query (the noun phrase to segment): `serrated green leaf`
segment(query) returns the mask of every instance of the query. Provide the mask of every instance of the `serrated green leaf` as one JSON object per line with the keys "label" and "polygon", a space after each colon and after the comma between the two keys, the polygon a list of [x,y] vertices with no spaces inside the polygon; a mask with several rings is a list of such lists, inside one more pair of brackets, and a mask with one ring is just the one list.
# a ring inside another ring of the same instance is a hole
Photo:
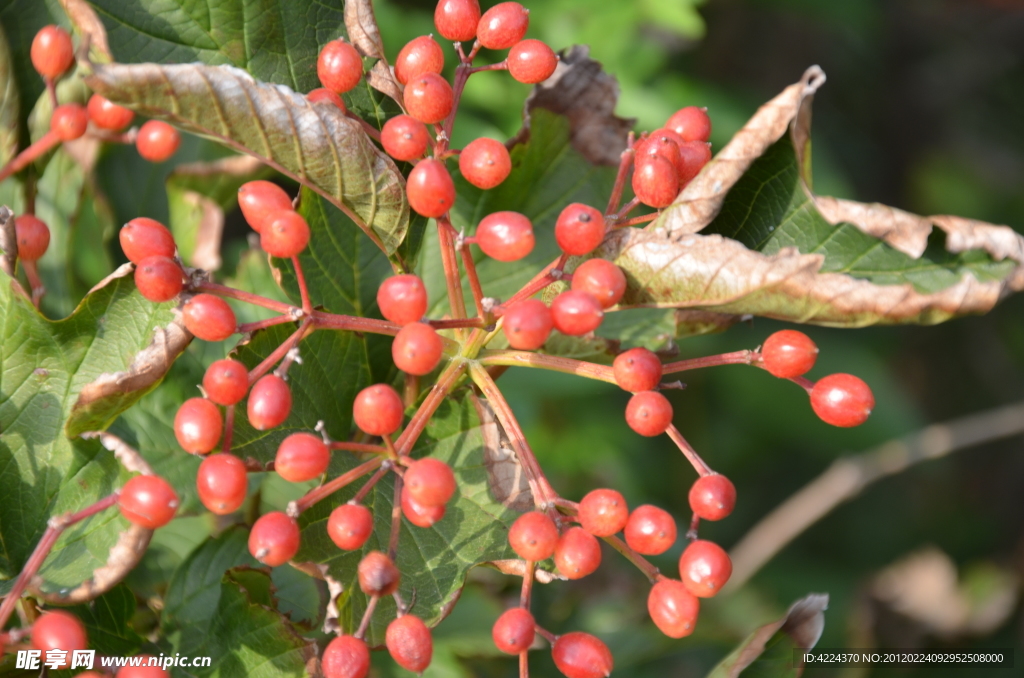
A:
{"label": "serrated green leaf", "polygon": [[137,603],[134,595],[125,585],[121,584],[87,604],[75,606],[68,609],[81,619],[86,628],[90,649],[96,650],[98,654],[121,656],[136,654],[145,642],[143,638],[130,627],[129,623],[136,611]]}
{"label": "serrated green leaf", "polygon": [[323,618],[326,607],[329,601],[329,594],[323,581],[315,578],[293,567],[278,567],[272,569],[271,574],[278,609],[294,623],[299,624],[306,629],[313,629],[318,627]]}

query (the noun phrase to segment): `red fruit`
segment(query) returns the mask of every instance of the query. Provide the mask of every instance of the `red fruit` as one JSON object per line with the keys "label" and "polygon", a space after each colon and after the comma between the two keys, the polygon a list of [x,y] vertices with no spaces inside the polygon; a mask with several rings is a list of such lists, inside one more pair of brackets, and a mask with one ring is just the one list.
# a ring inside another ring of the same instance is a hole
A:
{"label": "red fruit", "polygon": [[773,333],[765,341],[761,350],[763,364],[766,370],[774,376],[781,378],[791,378],[804,375],[814,366],[819,350],[813,341],[804,333],[793,330],[784,330]]}
{"label": "red fruit", "polygon": [[632,181],[633,190],[637,197],[643,204],[659,209],[671,205],[679,192],[680,180],[678,169],[670,161],[660,156],[643,155],[637,156]]}
{"label": "red fruit", "polygon": [[579,503],[578,518],[583,529],[596,537],[605,537],[613,535],[624,529],[627,523],[629,516],[628,506],[624,498],[619,492],[609,489],[597,489],[588,493]]}
{"label": "red fruit", "polygon": [[349,91],[359,84],[363,74],[362,60],[356,49],[350,44],[340,39],[336,39],[327,43],[319,53],[317,64],[317,74],[320,81],[325,88],[339,94]]}
{"label": "red fruit", "polygon": [[435,73],[424,73],[411,79],[404,89],[403,100],[407,113],[414,118],[428,124],[438,123],[444,120],[452,110],[454,103],[454,94],[451,86],[442,76]]}
{"label": "red fruit", "polygon": [[330,515],[327,524],[327,532],[332,541],[340,548],[346,550],[356,550],[362,548],[373,531],[373,517],[371,511],[362,504],[344,504],[334,509]]}
{"label": "red fruit", "polygon": [[456,479],[450,466],[444,462],[434,458],[426,457],[413,462],[406,469],[404,477],[405,488],[409,493],[411,499],[421,506],[430,507],[443,505],[447,503],[455,493],[456,487]]}
{"label": "red fruit", "polygon": [[85,134],[88,124],[88,115],[84,107],[75,103],[59,105],[53,112],[50,121],[50,129],[62,141],[69,141],[77,139]]}
{"label": "red fruit", "polygon": [[136,286],[143,297],[150,301],[157,302],[166,302],[178,295],[184,287],[183,272],[177,263],[169,258],[161,256],[150,256],[137,263],[134,275],[134,279]]}
{"label": "red fruit", "polygon": [[32,623],[30,640],[32,648],[43,651],[41,660],[45,662],[47,650],[62,650],[68,652],[65,660],[57,668],[69,668],[74,650],[84,650],[88,648],[87,634],[84,626],[80,620],[71,613],[60,610],[46,611]]}
{"label": "red fruit", "polygon": [[402,161],[411,161],[423,156],[430,142],[430,135],[425,125],[421,122],[410,116],[402,114],[389,119],[384,125],[381,132],[381,141],[385,151],[394,159]]}
{"label": "red fruit", "polygon": [[477,26],[476,34],[480,44],[489,49],[501,50],[510,48],[523,39],[527,31],[529,23],[529,11],[520,4],[515,2],[504,2],[496,5],[483,14]]}
{"label": "red fruit", "polygon": [[435,10],[434,19],[435,25],[441,36],[448,40],[459,42],[473,40],[476,36],[477,26],[481,15],[481,11],[478,0],[439,0]]}
{"label": "red fruit", "polygon": [[238,204],[247,223],[258,233],[262,233],[265,227],[279,211],[293,210],[293,201],[282,188],[271,182],[263,180],[257,180],[245,183],[238,189]]}
{"label": "red fruit", "polygon": [[527,299],[515,303],[504,314],[502,327],[509,344],[512,348],[523,350],[534,350],[543,346],[554,326],[553,318],[550,310],[542,301],[535,299]]}
{"label": "red fruit", "polygon": [[441,74],[445,60],[443,49],[430,35],[417,37],[405,45],[399,53],[394,64],[395,77],[403,85],[420,75],[427,73]]}
{"label": "red fruit", "polygon": [[324,102],[331,103],[343,113],[347,113],[347,108],[343,100],[340,95],[326,88],[318,88],[307,93],[306,97],[309,102],[313,103]]}
{"label": "red fruit", "polygon": [[580,579],[593,573],[601,563],[601,549],[596,537],[580,527],[571,527],[559,539],[556,545],[554,556],[554,561],[559,571],[570,580]]}
{"label": "red fruit", "polygon": [[658,130],[636,146],[636,158],[643,158],[649,156],[661,156],[670,162],[679,170],[681,158],[679,148],[679,144],[683,143],[679,137],[668,130]]}
{"label": "red fruit", "polygon": [[370,662],[370,654],[366,643],[361,639],[346,635],[335,637],[327,646],[321,660],[321,667],[325,678],[365,678],[369,672]]}
{"label": "red fruit", "polygon": [[564,334],[572,336],[581,336],[593,331],[598,327],[603,319],[603,310],[601,305],[595,297],[587,292],[576,290],[569,290],[558,295],[551,304],[551,312],[555,328]]}
{"label": "red fruit", "polygon": [[416,502],[407,490],[407,488],[403,488],[401,495],[400,503],[403,513],[409,522],[419,527],[426,528],[432,527],[436,523],[442,519],[446,511],[446,507],[444,504],[436,506],[425,506]]}
{"label": "red fruit", "polygon": [[626,391],[633,392],[650,391],[655,389],[661,381],[663,370],[663,366],[656,354],[645,348],[637,347],[624,352],[618,355],[613,362],[613,373],[617,384]]}
{"label": "red fruit", "polygon": [[674,113],[666,122],[665,127],[674,131],[687,141],[697,141],[708,142],[711,132],[711,122],[705,108],[700,108],[693,106],[688,106]]}
{"label": "red fruit", "polygon": [[455,186],[443,162],[430,158],[418,162],[409,175],[406,189],[410,207],[422,216],[434,218],[444,215],[451,207],[455,200]]}
{"label": "red fruit", "polygon": [[219,441],[223,432],[223,423],[220,411],[214,403],[204,398],[195,397],[185,401],[179,408],[176,413],[173,427],[177,440],[183,449],[192,454],[206,454],[213,450]]}
{"label": "red fruit", "polygon": [[357,569],[357,576],[360,588],[366,595],[389,596],[397,590],[400,580],[400,575],[399,571],[390,558],[380,551],[370,551],[360,562]]}
{"label": "red fruit", "polygon": [[710,145],[702,141],[687,141],[680,145],[679,184],[680,190],[695,177],[712,158]]}
{"label": "red fruit", "polygon": [[222,359],[210,364],[203,378],[203,388],[207,397],[216,404],[227,406],[236,404],[243,399],[248,391],[248,372],[246,368],[241,362],[231,359]]}
{"label": "red fruit", "polygon": [[682,582],[690,593],[698,597],[711,597],[717,594],[728,580],[732,572],[732,563],[727,553],[715,543],[704,540],[695,540],[685,549],[679,561],[680,574]]}
{"label": "red fruit", "polygon": [[405,325],[396,336],[392,345],[392,355],[395,365],[401,370],[409,374],[420,376],[430,373],[440,362],[443,350],[443,343],[441,338],[431,326],[420,322],[416,322]]}
{"label": "red fruit", "polygon": [[555,71],[558,61],[558,57],[549,46],[540,40],[526,39],[517,43],[510,49],[507,59],[508,70],[514,79],[525,84],[536,84],[548,79]]}
{"label": "red fruit", "polygon": [[232,454],[214,454],[204,459],[198,470],[196,480],[197,493],[204,506],[213,513],[219,515],[227,515],[239,509],[246,499],[248,486],[247,470],[244,463]]}
{"label": "red fruit", "polygon": [[289,482],[304,482],[313,479],[325,473],[330,461],[330,452],[320,436],[301,432],[292,434],[285,438],[279,446],[275,459],[275,469],[280,476]]}
{"label": "red fruit", "polygon": [[598,301],[603,308],[609,308],[617,304],[622,298],[626,289],[626,279],[624,274],[618,266],[606,260],[595,258],[586,261],[576,268],[572,275],[572,289],[589,293]]}
{"label": "red fruit", "polygon": [[[162,668],[160,659],[151,655],[142,654],[144,655],[136,655],[140,660],[140,666],[126,666],[119,669],[116,674],[117,678],[170,678],[170,673],[166,669]],[[82,678],[83,673],[75,678]]]}
{"label": "red fruit", "polygon": [[650,505],[643,505],[636,508],[631,514],[625,528],[625,540],[630,547],[642,555],[659,555],[672,547],[676,541],[677,533],[676,523],[670,514],[660,508]]}
{"label": "red fruit", "polygon": [[535,242],[532,225],[529,219],[520,213],[509,211],[499,211],[486,216],[479,222],[476,233],[476,242],[484,253],[498,261],[507,262],[516,261],[526,256],[532,251]]}
{"label": "red fruit", "polygon": [[65,73],[71,65],[74,59],[74,52],[70,35],[63,29],[54,25],[46,25],[36,34],[31,44],[30,53],[31,62],[38,73],[45,78],[54,79]]}
{"label": "red fruit", "polygon": [[841,427],[851,427],[859,425],[866,421],[875,405],[875,399],[869,386],[861,379],[850,374],[840,373],[824,377],[815,384],[810,396],[811,404],[814,411],[824,422]]}
{"label": "red fruit", "polygon": [[605,644],[594,636],[581,632],[571,632],[558,637],[552,648],[552,656],[557,668],[568,678],[605,678],[610,675],[614,667],[612,654]]}
{"label": "red fruit", "polygon": [[635,394],[628,402],[625,415],[627,423],[633,430],[643,436],[652,437],[662,434],[672,422],[673,414],[673,409],[667,398],[657,391],[643,391]]}
{"label": "red fruit", "polygon": [[387,628],[385,640],[388,650],[395,662],[407,670],[416,673],[421,673],[430,665],[432,657],[432,641],[431,632],[421,620],[413,615],[405,614],[391,622]]}
{"label": "red fruit", "polygon": [[119,508],[123,516],[132,523],[150,529],[154,529],[164,526],[173,519],[179,504],[178,496],[164,478],[152,475],[138,475],[130,479],[121,489],[118,501]]}
{"label": "red fruit", "polygon": [[504,144],[493,139],[482,137],[475,140],[466,145],[459,156],[459,169],[464,178],[471,184],[482,189],[490,189],[502,183],[510,174],[512,165],[510,155]]}
{"label": "red fruit", "polygon": [[383,316],[388,320],[400,325],[405,325],[420,320],[426,313],[428,301],[427,292],[422,281],[418,276],[410,274],[391,276],[380,285],[377,295],[377,302]]}
{"label": "red fruit", "polygon": [[292,559],[298,551],[300,543],[300,531],[297,522],[283,512],[275,511],[263,515],[252,526],[248,542],[249,552],[255,559],[264,564],[273,567],[283,565]]}
{"label": "red fruit", "polygon": [[647,604],[650,616],[660,630],[667,636],[677,639],[690,635],[694,630],[699,611],[699,599],[688,591],[682,582],[669,579],[662,579],[655,584],[650,591]]}
{"label": "red fruit", "polygon": [[555,224],[555,237],[559,247],[567,254],[573,256],[582,256],[588,254],[601,244],[605,234],[606,228],[603,214],[595,208],[579,203],[572,203],[562,210]]}
{"label": "red fruit", "polygon": [[174,127],[162,121],[156,120],[149,120],[140,127],[136,141],[136,145],[139,155],[150,162],[162,162],[170,158],[177,150],[180,144],[180,134]]}
{"label": "red fruit", "polygon": [[558,530],[551,518],[541,511],[534,511],[520,515],[513,524],[509,532],[509,542],[513,550],[523,559],[529,561],[541,561],[545,560],[553,555],[559,538]]}
{"label": "red fruit", "polygon": [[15,232],[18,248],[18,257],[24,261],[36,261],[44,255],[50,242],[50,231],[45,223],[33,215],[23,214],[15,217]]}
{"label": "red fruit", "polygon": [[404,407],[401,399],[397,392],[390,386],[385,384],[376,384],[365,388],[357,394],[353,406],[354,421],[359,429],[372,436],[380,436],[393,434],[400,427],[404,416]]}
{"label": "red fruit", "polygon": [[200,339],[213,342],[222,341],[235,333],[237,325],[235,315],[228,303],[219,297],[209,294],[203,293],[194,296],[185,303],[182,312],[183,320],[186,327],[191,333]]}
{"label": "red fruit", "polygon": [[156,220],[144,217],[138,217],[127,222],[121,229],[119,233],[119,239],[122,250],[130,261],[137,264],[151,256],[161,256],[171,259],[176,255],[176,246],[173,236],[165,226]]}
{"label": "red fruit", "polygon": [[532,644],[535,637],[535,619],[529,611],[520,607],[507,609],[496,621],[492,628],[492,638],[497,648],[504,653],[515,655],[527,650]]}
{"label": "red fruit", "polygon": [[310,232],[308,224],[304,218],[292,209],[286,209],[269,215],[267,225],[261,233],[260,242],[262,249],[272,256],[283,258],[288,258],[296,256],[304,250],[309,242]]}
{"label": "red fruit", "polygon": [[292,398],[290,390],[287,384],[282,378],[271,373],[260,378],[252,387],[247,404],[247,415],[250,423],[256,430],[267,430],[279,426],[288,418],[292,405]]}
{"label": "red fruit", "polygon": [[97,127],[113,131],[120,131],[127,127],[134,118],[134,112],[127,108],[118,105],[98,94],[93,94],[87,105],[88,116]]}
{"label": "red fruit", "polygon": [[714,521],[720,520],[728,516],[734,509],[736,498],[736,491],[732,482],[720,473],[700,477],[692,486],[689,493],[689,503],[694,513],[702,519]]}

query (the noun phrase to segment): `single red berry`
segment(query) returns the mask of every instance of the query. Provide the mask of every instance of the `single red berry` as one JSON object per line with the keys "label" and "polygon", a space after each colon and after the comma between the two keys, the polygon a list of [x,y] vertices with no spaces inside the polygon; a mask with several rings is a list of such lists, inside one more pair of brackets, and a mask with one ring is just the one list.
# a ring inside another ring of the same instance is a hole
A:
{"label": "single red berry", "polygon": [[443,49],[430,35],[418,37],[406,44],[399,53],[394,64],[395,77],[403,85],[420,75],[427,73],[441,74],[445,60]]}
{"label": "single red berry", "polygon": [[[140,666],[126,666],[119,669],[116,674],[117,678],[170,678],[170,672],[161,667],[161,659],[151,655],[144,654],[135,656],[140,659]],[[75,678],[81,678],[85,674],[80,674]]]}
{"label": "single red berry", "polygon": [[54,79],[65,73],[70,67],[74,59],[74,52],[70,35],[63,29],[54,25],[46,25],[36,34],[31,44],[30,53],[31,62],[39,74],[48,79]]}
{"label": "single red berry", "polygon": [[321,660],[321,667],[325,678],[365,678],[368,674],[371,660],[369,650],[364,640],[347,635],[335,637],[327,646]]}
{"label": "single red berry", "polygon": [[643,436],[652,437],[662,434],[672,422],[673,414],[673,409],[667,398],[657,391],[645,391],[634,394],[628,403],[625,414],[627,423],[633,430]]}
{"label": "single red berry", "polygon": [[590,293],[599,302],[602,308],[609,308],[619,303],[625,293],[627,281],[623,272],[618,266],[604,259],[594,258],[586,261],[577,267],[572,274],[572,290]]}
{"label": "single red berry", "polygon": [[682,582],[691,593],[698,597],[711,597],[717,594],[728,580],[732,572],[732,563],[727,553],[715,543],[704,540],[696,540],[689,544],[683,552],[679,562],[679,569]]}
{"label": "single red berry", "polygon": [[459,42],[473,40],[476,36],[477,26],[481,16],[481,11],[478,0],[439,0],[436,7],[434,17],[435,26],[442,37],[448,40]]}
{"label": "single red berry", "polygon": [[675,521],[669,513],[657,507],[650,505],[643,505],[638,507],[631,513],[625,528],[625,540],[630,547],[642,555],[659,555],[672,547],[676,541],[677,530]]}
{"label": "single red berry", "polygon": [[404,407],[401,399],[397,392],[390,386],[386,384],[375,384],[361,390],[354,400],[353,409],[354,420],[358,428],[368,434],[374,436],[390,435],[400,428],[404,415]]}
{"label": "single red berry", "polygon": [[211,455],[204,459],[198,470],[196,480],[197,493],[204,506],[213,513],[219,515],[227,515],[239,509],[247,498],[248,476],[245,464],[237,457],[230,454],[222,453]]}
{"label": "single red berry", "polygon": [[362,504],[343,504],[333,510],[328,519],[327,526],[327,532],[332,541],[340,548],[346,550],[356,550],[362,548],[373,531],[373,516],[370,510]]}
{"label": "single red berry", "polygon": [[607,678],[615,667],[611,652],[603,642],[594,636],[581,632],[571,632],[558,637],[552,648],[552,656],[558,670],[568,678]]}
{"label": "single red berry", "polygon": [[275,459],[275,469],[280,476],[289,482],[304,482],[313,479],[325,473],[330,461],[330,452],[320,436],[308,433],[301,432],[290,435],[283,440],[278,449]]}
{"label": "single red berry", "polygon": [[69,668],[74,650],[84,650],[88,648],[88,640],[86,630],[81,621],[74,614],[61,610],[46,611],[36,619],[31,628],[31,645],[34,649],[43,651],[42,659],[46,659],[46,653],[51,650],[62,650],[67,652],[66,656],[57,668]]}
{"label": "single red berry", "polygon": [[554,326],[554,321],[550,310],[542,301],[535,299],[527,299],[515,303],[504,313],[502,327],[509,344],[513,349],[528,350],[535,350],[544,345]]}
{"label": "single red berry", "polygon": [[247,223],[258,233],[262,233],[264,229],[279,212],[293,209],[292,198],[279,186],[271,182],[263,180],[255,180],[243,184],[238,191],[238,204]]}
{"label": "single red berry", "polygon": [[687,590],[682,582],[669,579],[661,579],[651,589],[647,602],[649,614],[656,625],[665,635],[677,639],[690,635],[695,627],[699,611],[699,599]]}
{"label": "single red berry", "polygon": [[262,377],[252,386],[247,405],[247,415],[250,423],[256,430],[267,430],[279,426],[287,419],[292,407],[292,397],[290,389],[283,379],[273,374],[269,374]]}
{"label": "single red berry", "polygon": [[427,291],[422,281],[418,276],[411,274],[391,276],[382,282],[377,293],[377,302],[382,314],[386,319],[399,325],[405,325],[420,320],[426,313],[428,301]]}
{"label": "single red berry", "polygon": [[732,482],[724,476],[719,474],[712,474],[698,478],[689,491],[689,504],[694,513],[702,519],[714,521],[720,520],[728,516],[734,509],[736,498],[736,491]]}
{"label": "single red berry", "polygon": [[250,532],[248,543],[249,552],[257,561],[272,567],[283,565],[292,559],[298,551],[300,544],[300,530],[296,521],[283,512],[277,511],[264,514],[253,525]]}
{"label": "single red berry", "polygon": [[562,210],[555,224],[555,236],[558,246],[567,254],[571,256],[582,256],[590,253],[600,245],[604,238],[606,227],[603,214],[595,208],[579,203],[572,203]]}
{"label": "single red berry", "polygon": [[556,545],[554,556],[554,561],[560,573],[571,580],[579,579],[594,573],[601,563],[601,549],[596,537],[580,527],[570,527],[559,539]]}
{"label": "single red berry", "polygon": [[165,226],[156,220],[144,217],[138,217],[127,222],[121,229],[119,233],[119,239],[122,250],[130,262],[137,264],[151,256],[161,256],[171,259],[176,255],[176,246],[173,236]]}
{"label": "single red berry", "polygon": [[425,457],[411,463],[406,469],[404,477],[405,489],[409,491],[410,496],[417,504],[428,507],[443,505],[447,503],[455,493],[456,487],[456,481],[455,476],[450,466],[441,460],[429,457]]}
{"label": "single red berry", "polygon": [[446,506],[443,504],[435,506],[427,506],[420,504],[413,499],[407,489],[408,488],[404,488],[401,494],[400,503],[403,513],[409,522],[416,526],[423,528],[429,528],[442,519],[446,511]]}
{"label": "single red berry", "polygon": [[178,442],[184,450],[192,454],[207,454],[215,448],[220,439],[223,432],[223,421],[220,411],[216,405],[208,399],[196,397],[186,400],[179,408],[175,416],[173,429]]}
{"label": "single red berry", "polygon": [[444,215],[451,207],[455,200],[455,187],[450,175],[443,162],[431,158],[419,161],[409,175],[406,189],[410,207],[416,212],[425,217],[434,218]]}
{"label": "single red berry", "polygon": [[687,141],[680,145],[679,188],[681,189],[700,173],[704,166],[708,164],[712,157],[711,147],[708,143],[701,141]]}
{"label": "single red berry", "polygon": [[118,105],[98,94],[93,94],[87,105],[88,116],[97,127],[113,131],[121,131],[129,125],[134,118],[134,111]]}
{"label": "single red berry", "polygon": [[236,360],[230,359],[221,359],[211,364],[207,369],[203,379],[203,388],[208,398],[215,403],[226,406],[235,404],[243,400],[248,390],[248,372],[244,364]]}
{"label": "single red berry", "polygon": [[605,537],[613,535],[624,529],[627,523],[629,516],[628,506],[624,498],[619,492],[609,489],[597,489],[588,493],[579,503],[578,518],[583,529],[596,537]]}
{"label": "single red berry", "polygon": [[590,293],[577,290],[571,290],[560,293],[552,302],[551,311],[555,328],[564,334],[571,336],[581,336],[593,331],[599,327],[603,319],[603,309],[597,299]]}
{"label": "single red berry", "polygon": [[420,376],[430,373],[441,361],[443,350],[443,341],[431,325],[419,322],[406,324],[394,339],[392,345],[392,355],[395,365],[401,370],[409,374]]}
{"label": "single red berry", "polygon": [[679,146],[682,142],[679,137],[668,130],[657,130],[636,146],[636,158],[642,158],[655,155],[663,157],[678,169],[681,161]]}
{"label": "single red berry", "polygon": [[234,312],[224,299],[207,293],[203,293],[194,296],[185,303],[182,309],[183,320],[186,327],[191,333],[200,339],[213,342],[222,341],[236,332],[237,323]]}
{"label": "single red berry", "polygon": [[471,184],[482,189],[490,189],[500,184],[509,176],[512,167],[510,155],[504,144],[494,139],[483,137],[475,140],[466,145],[459,156],[459,169],[464,178]]}
{"label": "single red berry", "polygon": [[177,263],[169,258],[161,256],[150,256],[137,263],[134,275],[134,279],[136,286],[143,297],[150,301],[157,302],[166,302],[178,295],[184,287],[183,272]]}
{"label": "single red berry", "polygon": [[680,184],[680,179],[677,167],[664,157],[658,156],[645,155],[637,156],[632,181],[633,190],[639,200],[644,204],[658,209],[666,207],[672,204],[679,192]]}
{"label": "single red berry", "polygon": [[390,654],[397,664],[407,670],[418,674],[423,672],[431,663],[433,650],[431,633],[427,626],[417,617],[406,614],[397,618],[389,624],[386,632],[385,641]]}
{"label": "single red berry", "polygon": [[500,211],[488,215],[479,222],[476,233],[476,241],[483,252],[492,258],[504,262],[516,261],[528,255],[532,250],[535,243],[532,225],[529,219],[520,213],[509,211]]}
{"label": "single red berry", "polygon": [[79,138],[85,134],[88,124],[88,115],[84,107],[76,103],[59,105],[53,112],[50,121],[50,130],[62,141],[71,141]]}
{"label": "single red berry", "polygon": [[430,135],[424,123],[410,116],[402,114],[389,119],[384,125],[381,132],[381,142],[385,150],[392,158],[402,161],[411,161],[423,156],[430,142]]}
{"label": "single red berry", "polygon": [[293,210],[289,209],[279,211],[270,215],[265,228],[261,233],[260,242],[262,248],[270,255],[281,258],[288,258],[296,256],[304,250],[309,242],[310,232],[308,224],[302,216]]}
{"label": "single red berry", "polygon": [[327,43],[319,53],[317,64],[317,74],[322,86],[334,92],[339,94],[349,91],[358,85],[363,76],[363,66],[361,57],[355,48],[351,44],[339,39]]}
{"label": "single red berry", "polygon": [[555,71],[558,61],[558,57],[549,46],[540,40],[526,39],[517,43],[510,49],[507,59],[508,71],[514,79],[525,84],[536,84],[548,79]]}
{"label": "single red berry", "polygon": [[814,411],[825,423],[841,427],[851,427],[859,425],[866,421],[875,405],[875,399],[869,386],[862,380],[854,375],[839,373],[824,377],[815,384],[810,395],[811,404]]}
{"label": "single red berry", "polygon": [[154,529],[164,526],[173,519],[179,505],[178,497],[170,485],[162,478],[152,475],[138,475],[130,479],[121,489],[118,499],[118,506],[123,516],[132,523],[148,529]]}
{"label": "single red berry", "polygon": [[348,111],[343,99],[340,95],[326,88],[317,88],[306,94],[307,100],[312,103],[324,102],[332,104],[344,114]]}
{"label": "single red berry", "polygon": [[650,391],[656,389],[662,379],[663,366],[656,354],[646,348],[638,347],[624,352],[618,355],[613,362],[613,373],[617,384],[626,391],[633,392]]}
{"label": "single red berry", "polygon": [[804,333],[793,330],[784,330],[773,333],[765,341],[761,350],[763,364],[766,370],[774,376],[781,378],[791,378],[804,375],[814,366],[819,350],[813,341]]}
{"label": "single red berry", "polygon": [[435,73],[424,73],[411,79],[405,87],[403,95],[403,101],[408,114],[414,118],[428,124],[438,123],[444,120],[452,110],[454,103],[454,95],[451,85],[442,76]]}
{"label": "single red berry", "polygon": [[694,106],[690,106],[681,109],[673,114],[666,123],[665,127],[671,129],[681,136],[685,141],[698,141],[707,142],[711,134],[711,122],[706,109]]}
{"label": "single red berry", "polygon": [[18,249],[18,257],[24,261],[35,261],[41,258],[47,250],[50,240],[50,231],[45,222],[30,214],[21,214],[15,218],[15,233]]}
{"label": "single red berry", "polygon": [[529,11],[520,4],[515,2],[503,2],[494,6],[483,14],[477,26],[476,34],[480,44],[489,49],[501,50],[510,48],[523,39],[527,31],[529,23]]}
{"label": "single red berry", "polygon": [[559,537],[558,530],[551,518],[541,511],[533,511],[519,516],[513,524],[509,532],[509,542],[513,550],[523,559],[529,561],[542,561],[553,556]]}
{"label": "single red berry", "polygon": [[492,638],[497,648],[504,653],[515,655],[527,650],[533,643],[535,636],[535,619],[529,611],[520,607],[507,609],[496,621],[492,628]]}
{"label": "single red berry", "polygon": [[177,151],[181,140],[179,132],[172,126],[160,120],[149,120],[140,127],[136,140],[136,147],[140,156],[151,162],[162,162],[170,158]]}
{"label": "single red berry", "polygon": [[357,569],[357,576],[360,588],[366,595],[389,596],[397,590],[400,582],[400,572],[389,557],[380,551],[370,551],[360,562]]}

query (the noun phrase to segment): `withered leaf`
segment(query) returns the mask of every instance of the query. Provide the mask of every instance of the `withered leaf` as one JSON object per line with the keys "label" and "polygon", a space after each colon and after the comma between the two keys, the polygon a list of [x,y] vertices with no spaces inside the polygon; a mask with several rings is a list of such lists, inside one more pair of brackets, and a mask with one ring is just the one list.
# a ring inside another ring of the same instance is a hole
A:
{"label": "withered leaf", "polygon": [[376,62],[370,70],[367,76],[368,82],[370,86],[386,95],[396,102],[398,106],[404,110],[403,88],[398,82],[394,74],[394,70],[385,61],[381,60]]}
{"label": "withered leaf", "polygon": [[350,41],[364,57],[370,57],[380,59],[384,59],[384,50],[378,26],[375,17],[372,0],[345,0],[344,5],[344,20]]}
{"label": "withered leaf", "polygon": [[483,442],[483,457],[488,476],[488,485],[490,492],[496,501],[513,510],[523,512],[531,510],[534,506],[533,498],[526,475],[505,432],[497,420],[492,408],[486,400],[473,394],[469,396],[480,420],[480,426]]}
{"label": "withered leaf", "polygon": [[14,213],[6,206],[0,206],[0,269],[9,276],[14,277],[18,254],[17,237],[16,239]]}
{"label": "withered leaf", "polygon": [[106,63],[113,60],[108,43],[106,31],[102,23],[89,3],[84,0],[59,0],[72,23],[80,34],[88,37],[90,51],[95,59],[98,54]]}

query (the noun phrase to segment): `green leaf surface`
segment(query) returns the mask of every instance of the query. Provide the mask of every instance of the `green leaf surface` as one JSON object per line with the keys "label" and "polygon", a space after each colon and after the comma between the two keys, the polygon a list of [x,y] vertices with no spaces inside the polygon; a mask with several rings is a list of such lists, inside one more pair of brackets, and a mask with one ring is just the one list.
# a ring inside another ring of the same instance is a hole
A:
{"label": "green leaf surface", "polygon": [[[13,83],[20,96],[20,109],[18,113],[18,125],[24,125],[30,110],[44,91],[45,87],[42,77],[35,71],[30,59],[30,49],[32,41],[39,30],[49,24],[55,24],[71,31],[71,25],[57,0],[10,0],[0,4],[0,25],[5,33],[11,54]],[[22,137],[24,144],[28,137]],[[19,134],[25,132],[23,127]]]}
{"label": "green leaf surface", "polygon": [[129,656],[137,653],[146,641],[128,625],[136,611],[137,603],[134,595],[127,586],[121,584],[87,604],[70,608],[84,623],[89,641],[89,648],[96,650],[98,654],[116,656]]}
{"label": "green leaf surface", "polygon": [[4,165],[17,154],[19,145],[18,128],[20,110],[20,101],[14,73],[15,69],[7,38],[0,23],[0,166]]}

